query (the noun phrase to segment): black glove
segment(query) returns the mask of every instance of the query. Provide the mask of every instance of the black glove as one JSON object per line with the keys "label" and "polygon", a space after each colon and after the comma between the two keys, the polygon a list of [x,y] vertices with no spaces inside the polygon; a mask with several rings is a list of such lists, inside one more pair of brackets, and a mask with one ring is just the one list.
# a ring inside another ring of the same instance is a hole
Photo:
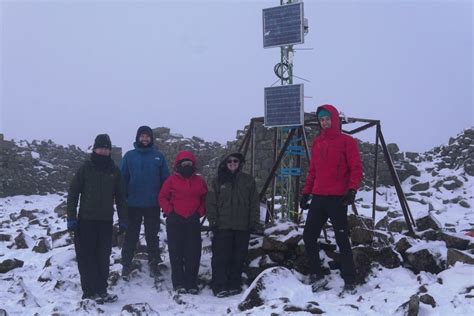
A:
{"label": "black glove", "polygon": [[310,195],[308,194],[303,194],[300,200],[300,207],[302,210],[306,210],[309,209],[309,205],[310,206],[308,202],[310,199]]}
{"label": "black glove", "polygon": [[352,205],[355,201],[356,193],[356,191],[352,189],[349,189],[343,197],[342,200],[342,204],[346,206],[348,205]]}
{"label": "black glove", "polygon": [[73,232],[76,231],[78,225],[78,221],[74,219],[70,220],[68,220],[67,223],[67,228],[69,232]]}

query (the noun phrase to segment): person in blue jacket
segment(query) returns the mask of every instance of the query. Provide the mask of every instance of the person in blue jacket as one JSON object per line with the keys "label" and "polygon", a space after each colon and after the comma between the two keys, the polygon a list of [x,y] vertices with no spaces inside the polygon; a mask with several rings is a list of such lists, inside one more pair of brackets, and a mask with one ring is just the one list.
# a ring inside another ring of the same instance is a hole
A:
{"label": "person in blue jacket", "polygon": [[147,126],[142,126],[138,128],[134,145],[135,149],[128,151],[124,156],[121,162],[121,172],[125,183],[129,213],[128,228],[126,232],[122,252],[122,277],[127,280],[129,278],[132,268],[131,264],[139,237],[142,221],[144,220],[145,233],[150,271],[150,276],[155,277],[159,276],[158,267],[160,260],[158,232],[160,225],[160,207],[157,202],[156,198],[164,182],[169,175],[167,163],[163,154],[153,146],[153,133],[151,128]]}

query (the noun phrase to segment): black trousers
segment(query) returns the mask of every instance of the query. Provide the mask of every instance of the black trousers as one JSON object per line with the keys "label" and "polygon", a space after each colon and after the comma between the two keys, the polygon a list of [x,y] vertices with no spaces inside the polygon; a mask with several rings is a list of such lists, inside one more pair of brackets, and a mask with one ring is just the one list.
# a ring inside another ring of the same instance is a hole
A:
{"label": "black trousers", "polygon": [[355,282],[355,267],[353,259],[352,250],[349,238],[347,215],[347,207],[341,203],[342,196],[323,196],[313,195],[304,230],[303,237],[306,251],[311,267],[311,273],[321,274],[321,263],[320,261],[318,239],[324,224],[330,219],[332,223],[335,235],[336,241],[340,251],[340,257],[341,275],[345,282]]}
{"label": "black trousers", "polygon": [[77,259],[82,289],[85,295],[90,295],[106,293],[108,284],[107,281],[109,274],[110,257],[112,245],[112,233],[113,221],[84,220],[80,219],[78,223],[78,227],[76,231],[74,240],[75,244],[76,259]]}
{"label": "black trousers", "polygon": [[131,265],[139,238],[142,221],[144,221],[145,233],[145,237],[147,246],[148,260],[150,264],[156,264],[160,261],[159,246],[159,239],[158,234],[160,226],[160,211],[159,207],[145,208],[136,208],[130,207],[128,211],[128,217],[129,221],[122,250],[122,265]]}
{"label": "black trousers", "polygon": [[172,282],[174,289],[181,287],[188,289],[197,288],[197,278],[199,270],[202,244],[199,217],[198,212],[188,218],[184,218],[173,212],[168,215],[166,223],[167,227],[167,232],[168,246],[171,266],[172,278]]}
{"label": "black trousers", "polygon": [[241,287],[241,277],[243,266],[247,256],[250,237],[250,231],[228,230],[215,230],[212,242],[212,249],[213,253],[212,258],[212,277],[213,289],[216,291],[232,289],[236,289]]}

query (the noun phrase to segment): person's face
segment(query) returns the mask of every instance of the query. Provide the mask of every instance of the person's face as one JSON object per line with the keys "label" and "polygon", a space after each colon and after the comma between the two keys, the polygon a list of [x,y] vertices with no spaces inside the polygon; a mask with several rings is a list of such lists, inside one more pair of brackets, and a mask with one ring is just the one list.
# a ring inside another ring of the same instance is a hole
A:
{"label": "person's face", "polygon": [[232,156],[228,158],[226,162],[227,164],[227,168],[233,173],[239,168],[239,164],[240,162],[236,157],[232,157]]}
{"label": "person's face", "polygon": [[321,128],[323,129],[327,129],[331,127],[331,120],[329,116],[325,116],[321,117],[319,121],[320,123]]}
{"label": "person's face", "polygon": [[148,146],[149,145],[151,141],[151,137],[147,134],[144,133],[139,136],[139,142],[145,146]]}
{"label": "person's face", "polygon": [[107,148],[97,148],[93,151],[97,154],[103,156],[109,156],[111,154],[111,150]]}

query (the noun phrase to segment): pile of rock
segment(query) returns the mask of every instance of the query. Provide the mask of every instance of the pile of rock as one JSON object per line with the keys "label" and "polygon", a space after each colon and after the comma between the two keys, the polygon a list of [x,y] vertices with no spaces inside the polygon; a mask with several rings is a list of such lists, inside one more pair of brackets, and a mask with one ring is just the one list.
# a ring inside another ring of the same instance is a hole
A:
{"label": "pile of rock", "polygon": [[436,161],[437,169],[442,169],[446,168],[451,169],[456,169],[463,168],[466,173],[471,176],[474,176],[474,128],[470,128],[465,130],[454,138],[450,138],[448,145],[435,147],[435,148],[427,153],[427,158]]}
{"label": "pile of rock", "polygon": [[0,141],[0,197],[20,195],[44,194],[65,191],[74,172],[86,158],[87,154],[83,151],[75,146],[66,147],[55,144],[51,141],[34,141],[30,143],[25,141],[16,143],[12,141]]}
{"label": "pile of rock", "polygon": [[[371,218],[351,214],[348,218],[355,264],[358,274],[358,282],[363,283],[375,264],[389,269],[404,266],[417,273],[424,271],[436,274],[459,262],[474,264],[474,245],[469,238],[461,234],[446,232],[431,214],[416,220],[418,231],[416,238],[408,236],[407,226],[402,215],[397,212],[390,212],[375,225]],[[310,271],[302,239],[303,228],[293,223],[283,222],[266,229],[264,237],[252,239],[245,269],[249,282],[253,281],[261,272],[271,267],[282,266],[307,275]],[[338,269],[340,265],[340,256],[331,230],[329,228],[327,240],[320,242],[320,247],[324,252],[327,262],[323,263],[331,269]]]}

